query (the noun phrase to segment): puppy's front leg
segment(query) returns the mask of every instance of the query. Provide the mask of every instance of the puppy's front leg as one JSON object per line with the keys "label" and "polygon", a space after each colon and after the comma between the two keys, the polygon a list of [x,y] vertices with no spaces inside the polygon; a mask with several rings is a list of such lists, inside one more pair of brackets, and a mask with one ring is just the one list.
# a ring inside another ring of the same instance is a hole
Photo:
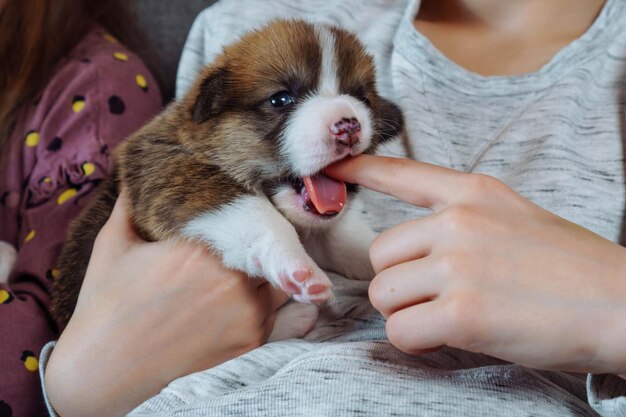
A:
{"label": "puppy's front leg", "polygon": [[347,212],[331,227],[320,232],[303,234],[303,242],[308,252],[317,261],[319,266],[327,270],[331,270],[351,279],[362,280],[370,280],[375,276],[369,257],[369,248],[374,240],[376,235],[361,217],[359,201],[355,200]]}
{"label": "puppy's front leg", "polygon": [[305,251],[294,228],[264,196],[246,195],[216,209],[202,214],[189,221],[183,229],[183,234],[187,237],[205,242],[220,255],[225,266],[243,271],[252,276],[264,277],[272,284],[291,294],[296,301],[320,303],[332,297],[332,285],[329,279]]}

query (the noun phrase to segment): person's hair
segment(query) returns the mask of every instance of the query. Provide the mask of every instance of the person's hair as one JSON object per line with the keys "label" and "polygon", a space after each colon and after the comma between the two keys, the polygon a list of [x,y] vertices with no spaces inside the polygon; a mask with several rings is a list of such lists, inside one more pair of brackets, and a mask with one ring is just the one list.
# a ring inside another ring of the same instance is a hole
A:
{"label": "person's hair", "polygon": [[41,94],[59,62],[86,34],[95,22],[99,23],[111,34],[127,47],[140,55],[144,55],[144,37],[138,29],[134,12],[134,2],[126,0],[0,0],[0,151],[15,122],[20,108]]}

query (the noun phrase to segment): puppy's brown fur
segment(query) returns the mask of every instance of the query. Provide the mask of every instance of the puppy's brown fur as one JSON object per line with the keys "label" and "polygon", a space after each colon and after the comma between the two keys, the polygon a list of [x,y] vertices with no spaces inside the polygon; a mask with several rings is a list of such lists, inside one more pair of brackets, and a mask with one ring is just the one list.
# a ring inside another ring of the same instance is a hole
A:
{"label": "puppy's brown fur", "polygon": [[[111,175],[94,197],[92,203],[73,223],[59,262],[60,276],[54,283],[52,313],[58,323],[64,327],[73,313],[96,235],[108,218],[121,188],[128,191],[132,224],[143,238],[150,241],[181,238],[180,229],[198,214],[217,208],[244,194],[267,194],[275,182],[290,175],[290,166],[280,155],[277,139],[288,121],[289,112],[278,113],[266,105],[267,98],[286,85],[302,96],[314,91],[320,76],[319,65],[311,65],[321,60],[321,51],[312,25],[297,21],[278,21],[261,30],[245,35],[242,40],[226,48],[213,64],[206,68],[185,98],[169,106],[165,111],[123,143],[114,154],[115,166]],[[378,96],[375,87],[373,61],[364,51],[354,36],[338,29],[332,29],[336,39],[335,44],[341,64],[341,90],[368,103],[375,120],[376,143],[398,135],[402,127],[402,118],[396,106]]]}

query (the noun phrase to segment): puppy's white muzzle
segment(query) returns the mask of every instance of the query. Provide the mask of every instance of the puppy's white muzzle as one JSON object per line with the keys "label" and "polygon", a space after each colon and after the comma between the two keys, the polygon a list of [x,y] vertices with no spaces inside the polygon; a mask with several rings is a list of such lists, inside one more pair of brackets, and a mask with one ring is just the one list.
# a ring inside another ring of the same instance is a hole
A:
{"label": "puppy's white muzzle", "polygon": [[289,163],[294,174],[301,176],[307,176],[315,174],[330,164],[349,155],[358,155],[368,148],[372,142],[373,124],[371,112],[364,103],[349,95],[340,95],[332,97],[318,96],[309,97],[299,104],[297,109],[290,118],[281,141],[282,151]]}

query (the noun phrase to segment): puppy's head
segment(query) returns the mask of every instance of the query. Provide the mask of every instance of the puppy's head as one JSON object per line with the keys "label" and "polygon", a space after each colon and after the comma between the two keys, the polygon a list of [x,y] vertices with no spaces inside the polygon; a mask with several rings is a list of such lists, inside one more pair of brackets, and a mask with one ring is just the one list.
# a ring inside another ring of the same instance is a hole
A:
{"label": "puppy's head", "polygon": [[396,106],[378,95],[375,84],[374,63],[355,36],[338,28],[291,20],[276,21],[261,29],[249,33],[225,49],[212,65],[206,68],[183,104],[193,127],[185,137],[188,144],[210,161],[219,165],[240,181],[263,190],[288,219],[303,226],[325,225],[342,211],[354,188],[320,173],[326,166],[347,156],[373,152],[377,145],[398,135],[403,125],[401,112]]}

